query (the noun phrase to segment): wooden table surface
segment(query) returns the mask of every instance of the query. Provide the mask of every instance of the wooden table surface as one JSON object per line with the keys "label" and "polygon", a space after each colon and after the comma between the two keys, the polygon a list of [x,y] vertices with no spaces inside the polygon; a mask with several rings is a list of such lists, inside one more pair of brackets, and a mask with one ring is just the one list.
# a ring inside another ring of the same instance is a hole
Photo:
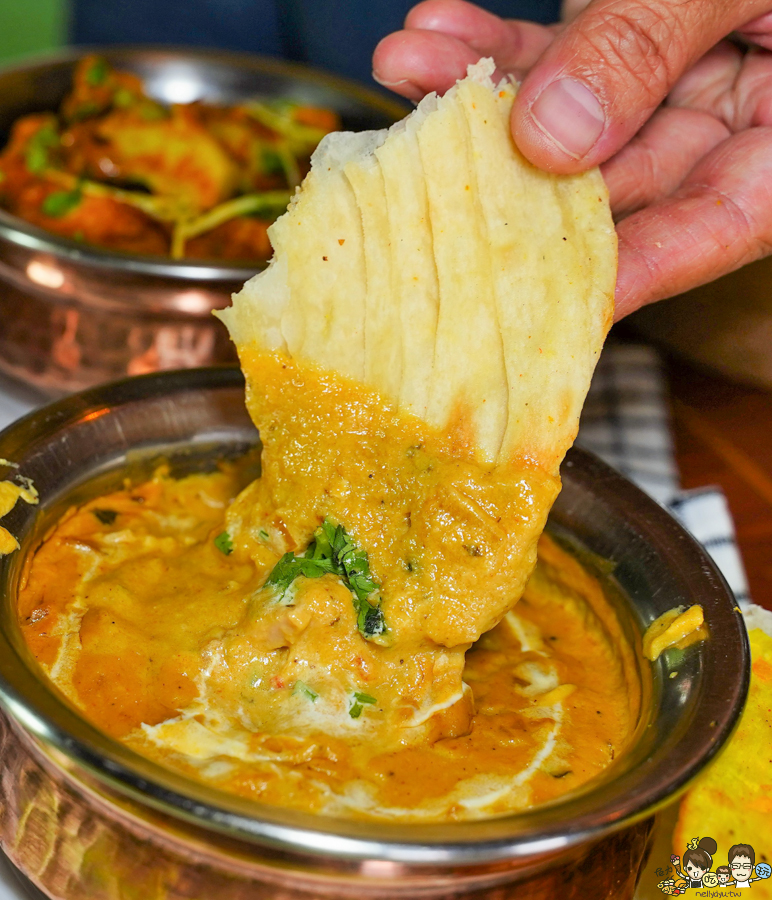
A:
{"label": "wooden table surface", "polygon": [[748,577],[751,600],[772,610],[772,391],[732,383],[723,377],[708,373],[681,361],[670,359],[666,365],[670,388],[677,459],[684,489],[716,484],[723,489],[735,522],[738,542]]}

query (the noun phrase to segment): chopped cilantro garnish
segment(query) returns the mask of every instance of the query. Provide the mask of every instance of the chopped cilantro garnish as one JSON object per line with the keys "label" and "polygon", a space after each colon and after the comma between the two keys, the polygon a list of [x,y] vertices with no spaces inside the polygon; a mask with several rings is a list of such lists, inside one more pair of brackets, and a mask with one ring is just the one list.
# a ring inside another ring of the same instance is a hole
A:
{"label": "chopped cilantro garnish", "polygon": [[70,120],[74,122],[79,121],[98,115],[101,111],[100,106],[92,100],[87,100],[76,108],[69,116]]}
{"label": "chopped cilantro garnish", "polygon": [[41,206],[42,211],[49,216],[59,218],[64,216],[78,206],[82,198],[82,194],[79,187],[69,191],[56,191],[48,195],[44,200]]}
{"label": "chopped cilantro garnish", "polygon": [[117,511],[109,509],[93,509],[92,511],[96,518],[104,525],[112,525],[115,521],[118,515]]}
{"label": "chopped cilantro garnish", "polygon": [[125,109],[131,107],[135,100],[135,96],[132,92],[125,88],[118,88],[113,95],[113,105],[118,108]]}
{"label": "chopped cilantro garnish", "polygon": [[324,574],[335,571],[330,559],[320,559],[316,560],[303,557],[297,557],[290,552],[282,556],[272,571],[266,583],[276,589],[281,599],[294,580],[301,575],[310,578],[319,577]]}
{"label": "chopped cilantro garnish", "polygon": [[377,703],[377,699],[372,696],[362,692],[354,692],[354,697],[357,702],[364,704],[373,705]]}
{"label": "chopped cilantro garnish", "polygon": [[284,169],[281,157],[277,151],[272,146],[262,146],[260,149],[260,160],[262,172],[267,175],[283,174]]}
{"label": "chopped cilantro garnish", "polygon": [[86,73],[85,77],[89,86],[93,87],[97,87],[103,84],[107,77],[109,72],[109,67],[106,61],[102,58],[97,58],[89,68]]}
{"label": "chopped cilantro garnish", "polygon": [[60,139],[53,124],[49,123],[39,129],[29,140],[25,149],[25,164],[28,171],[33,174],[40,174],[49,166],[49,152],[51,148],[58,146]]}
{"label": "chopped cilantro garnish", "polygon": [[260,529],[258,532],[258,536],[260,540],[265,542],[269,540],[269,533],[264,529]]}
{"label": "chopped cilantro garnish", "polygon": [[304,682],[299,680],[294,683],[292,694],[301,693],[312,702],[314,702],[319,698],[319,694]]}
{"label": "chopped cilantro garnish", "polygon": [[360,717],[364,705],[371,705],[377,703],[376,698],[362,692],[354,692],[353,699],[349,708],[349,713],[350,717],[355,719]]}
{"label": "chopped cilantro garnish", "polygon": [[152,101],[145,101],[139,108],[140,117],[145,121],[150,122],[163,120],[169,117],[169,113],[167,109],[159,103]]}
{"label": "chopped cilantro garnish", "polygon": [[214,546],[225,555],[230,555],[234,549],[232,541],[227,531],[222,531],[214,540]]}
{"label": "chopped cilantro garnish", "polygon": [[365,551],[357,547],[342,526],[326,519],[314,533],[314,538],[303,556],[296,556],[290,552],[282,556],[270,574],[266,583],[275,589],[281,600],[296,577],[301,575],[312,578],[331,573],[338,575],[352,593],[357,617],[357,628],[364,637],[371,638],[383,634],[386,629],[383,613],[380,607],[379,586],[370,573],[368,557]]}

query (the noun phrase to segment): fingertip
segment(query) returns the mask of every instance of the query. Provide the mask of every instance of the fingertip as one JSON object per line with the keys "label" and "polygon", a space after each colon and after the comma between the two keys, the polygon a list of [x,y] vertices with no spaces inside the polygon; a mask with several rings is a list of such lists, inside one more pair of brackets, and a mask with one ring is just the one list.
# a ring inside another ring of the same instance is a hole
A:
{"label": "fingertip", "polygon": [[[511,115],[510,123],[514,140],[522,154],[534,165],[541,169],[558,174],[574,174],[585,170],[595,164],[569,148],[551,132],[556,131],[561,135],[569,129],[571,123],[567,120],[562,120],[559,111],[550,110],[548,97],[544,108],[540,110],[537,105],[540,98],[538,94],[536,100],[528,103],[527,97],[521,97],[522,91],[516,99]],[[535,105],[541,113],[541,121],[534,113]]]}
{"label": "fingertip", "polygon": [[414,53],[413,43],[407,36],[405,32],[397,32],[387,36],[380,41],[373,52],[373,62],[372,77],[379,84],[411,100],[418,101],[423,97],[424,93],[418,85],[413,82],[409,76],[411,70]]}
{"label": "fingertip", "polygon": [[431,31],[409,30],[390,34],[377,45],[373,57],[373,77],[380,83],[413,100],[417,100],[431,91],[443,93],[465,75],[467,66],[478,61],[479,55],[466,44],[450,36]]}
{"label": "fingertip", "polygon": [[405,20],[405,29],[413,29],[437,31],[445,32],[448,26],[453,26],[459,19],[465,17],[471,12],[479,11],[479,8],[463,0],[424,0],[411,9]]}

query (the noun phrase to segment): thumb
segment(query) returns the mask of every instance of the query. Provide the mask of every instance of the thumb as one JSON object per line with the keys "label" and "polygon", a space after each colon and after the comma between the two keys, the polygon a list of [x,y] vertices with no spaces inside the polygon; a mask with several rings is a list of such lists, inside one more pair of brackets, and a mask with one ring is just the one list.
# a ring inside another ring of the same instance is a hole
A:
{"label": "thumb", "polygon": [[769,9],[770,0],[601,0],[594,0],[554,41],[522,83],[512,114],[512,131],[518,145],[526,157],[541,168],[562,173],[579,172],[606,160],[621,148],[648,119],[683,72],[725,35]]}

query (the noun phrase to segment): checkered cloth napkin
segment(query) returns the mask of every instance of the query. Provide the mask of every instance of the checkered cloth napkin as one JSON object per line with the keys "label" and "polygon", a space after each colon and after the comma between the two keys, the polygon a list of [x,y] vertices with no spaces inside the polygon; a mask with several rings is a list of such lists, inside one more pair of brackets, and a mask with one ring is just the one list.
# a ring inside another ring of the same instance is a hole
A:
{"label": "checkered cloth napkin", "polygon": [[653,348],[643,345],[608,343],[604,350],[596,370],[583,412],[577,444],[593,452],[629,478],[672,513],[704,547],[723,574],[741,607],[745,607],[750,601],[746,576],[736,541],[733,521],[723,492],[717,486],[681,491],[673,447],[663,371],[659,356]]}

